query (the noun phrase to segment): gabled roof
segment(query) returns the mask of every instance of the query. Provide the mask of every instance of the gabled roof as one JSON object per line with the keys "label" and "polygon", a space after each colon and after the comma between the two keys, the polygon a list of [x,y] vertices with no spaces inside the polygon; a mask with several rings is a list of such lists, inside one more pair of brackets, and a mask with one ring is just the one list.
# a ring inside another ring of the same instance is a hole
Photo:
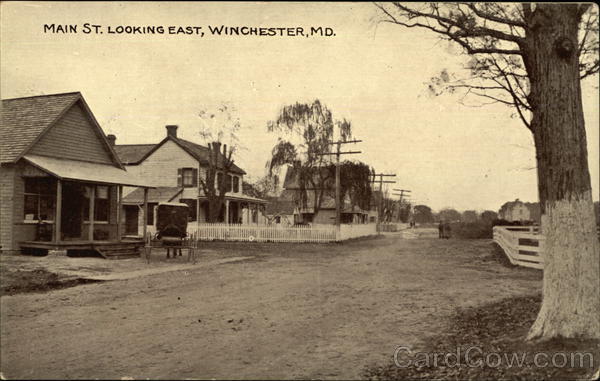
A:
{"label": "gabled roof", "polygon": [[122,169],[122,165],[114,151],[110,146],[101,128],[87,105],[80,92],[67,93],[35,96],[2,100],[0,131],[0,162],[15,162],[21,158],[75,103],[79,101],[90,118],[93,126],[98,129],[100,136],[116,164]]}
{"label": "gabled roof", "polygon": [[[208,165],[208,161],[209,149],[206,147],[187,140],[171,136],[167,136],[160,142],[156,144],[121,145],[116,145],[115,150],[119,155],[122,161],[127,164],[134,165],[140,164],[143,161],[168,141],[172,141],[179,146],[203,165]],[[231,172],[241,174],[246,174],[243,170],[234,163],[231,169]],[[220,153],[218,166],[223,169],[224,156]]]}
{"label": "gabled roof", "polygon": [[280,197],[268,197],[267,201],[265,213],[268,215],[289,215],[293,214],[296,206],[294,200],[283,199]]}
{"label": "gabled roof", "polygon": [[133,144],[129,145],[115,145],[114,148],[115,151],[119,157],[123,164],[136,164],[140,162],[146,155],[146,154],[156,146],[156,144]]}
{"label": "gabled roof", "polygon": [[[300,175],[299,171],[295,169],[290,165],[287,170],[283,186],[284,189],[300,189]],[[330,173],[331,169],[327,167],[322,167],[321,169],[323,178],[326,179],[326,184],[329,183],[332,187],[336,185],[332,182],[336,180],[335,179],[335,173]],[[320,181],[315,173],[314,180],[315,184],[319,185]],[[306,189],[312,189],[308,183]]]}

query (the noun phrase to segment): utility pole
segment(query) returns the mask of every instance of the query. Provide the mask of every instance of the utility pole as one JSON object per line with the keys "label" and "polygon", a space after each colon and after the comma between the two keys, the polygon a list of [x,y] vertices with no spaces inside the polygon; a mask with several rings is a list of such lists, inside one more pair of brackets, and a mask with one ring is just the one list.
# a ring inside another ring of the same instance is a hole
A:
{"label": "utility pole", "polygon": [[381,221],[382,214],[383,192],[383,183],[396,183],[396,181],[394,180],[389,180],[385,181],[384,182],[383,177],[394,177],[397,175],[395,174],[387,174],[379,173],[381,174],[372,173],[371,176],[373,176],[372,182],[375,183],[376,181],[376,177],[379,176],[379,193],[380,191],[379,199],[380,197],[378,208],[378,223],[382,222]]}
{"label": "utility pole", "polygon": [[335,179],[335,189],[336,193],[335,197],[336,203],[336,218],[335,223],[339,230],[341,222],[341,206],[340,173],[340,156],[346,154],[358,154],[362,151],[351,151],[341,152],[341,144],[358,143],[363,141],[361,140],[357,140],[345,141],[339,140],[335,142],[329,142],[328,145],[336,145],[336,152],[326,153],[320,155],[336,155],[336,162],[335,166],[336,170]]}
{"label": "utility pole", "polygon": [[404,196],[406,192],[406,197],[410,197],[410,194],[411,190],[401,189],[393,189],[393,191],[400,191],[400,194],[396,193],[393,193],[393,195],[400,196],[399,202],[398,215],[398,222],[400,219],[400,211],[402,207],[403,196]]}

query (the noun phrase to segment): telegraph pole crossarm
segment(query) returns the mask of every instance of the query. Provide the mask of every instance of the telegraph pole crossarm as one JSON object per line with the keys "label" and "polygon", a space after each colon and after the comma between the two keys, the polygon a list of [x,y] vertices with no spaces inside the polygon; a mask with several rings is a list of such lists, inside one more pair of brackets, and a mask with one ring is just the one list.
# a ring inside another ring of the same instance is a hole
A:
{"label": "telegraph pole crossarm", "polygon": [[336,168],[335,179],[335,185],[336,217],[336,226],[340,229],[341,219],[341,205],[340,182],[340,156],[346,154],[356,154],[363,153],[360,151],[351,151],[341,152],[341,144],[358,143],[363,141],[361,140],[352,140],[348,141],[338,140],[339,141],[328,142],[327,145],[336,145],[336,151],[334,152],[321,153],[322,156],[329,155],[335,155],[336,157],[335,170]]}

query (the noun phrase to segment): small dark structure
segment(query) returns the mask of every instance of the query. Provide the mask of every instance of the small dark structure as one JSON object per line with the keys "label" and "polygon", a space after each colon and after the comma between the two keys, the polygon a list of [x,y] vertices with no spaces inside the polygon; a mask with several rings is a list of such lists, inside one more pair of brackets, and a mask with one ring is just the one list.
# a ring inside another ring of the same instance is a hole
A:
{"label": "small dark structure", "polygon": [[156,224],[157,232],[155,238],[161,242],[162,246],[167,248],[167,258],[170,258],[170,249],[173,249],[173,257],[182,255],[181,250],[184,247],[190,247],[186,243],[188,219],[190,211],[188,205],[184,203],[159,203],[157,207],[156,218]]}

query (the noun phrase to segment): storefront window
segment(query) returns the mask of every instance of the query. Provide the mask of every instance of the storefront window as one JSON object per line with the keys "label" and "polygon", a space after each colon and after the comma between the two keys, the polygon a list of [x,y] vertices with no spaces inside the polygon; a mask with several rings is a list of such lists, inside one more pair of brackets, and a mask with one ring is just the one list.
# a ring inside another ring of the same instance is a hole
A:
{"label": "storefront window", "polygon": [[41,220],[48,221],[53,221],[55,213],[55,181],[51,178],[36,177],[34,178],[25,178],[24,207],[24,219],[27,221],[37,221]]}

